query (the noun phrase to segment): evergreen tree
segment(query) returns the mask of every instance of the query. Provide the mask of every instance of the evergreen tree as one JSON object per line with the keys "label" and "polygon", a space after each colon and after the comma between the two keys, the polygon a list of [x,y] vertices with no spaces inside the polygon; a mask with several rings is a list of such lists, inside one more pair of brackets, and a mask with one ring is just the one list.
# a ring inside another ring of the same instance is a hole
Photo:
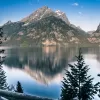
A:
{"label": "evergreen tree", "polygon": [[[100,86],[99,88],[99,92],[98,96],[100,99]],[[96,75],[100,77],[100,74]]]}
{"label": "evergreen tree", "polygon": [[[4,90],[8,88],[7,85],[6,80],[5,71],[3,70],[3,66],[2,65],[4,61],[4,58],[6,57],[2,57],[1,54],[4,53],[5,50],[0,48],[0,89],[3,89]],[[3,30],[4,29],[0,28],[0,47],[2,45],[3,35]]]}
{"label": "evergreen tree", "polygon": [[93,99],[95,94],[98,94],[96,93],[100,90],[98,89],[100,84],[99,82],[95,84],[93,84],[93,78],[91,78],[91,74],[89,77],[88,74],[89,69],[87,65],[85,65],[84,59],[81,52],[81,48],[79,51],[79,55],[77,57],[76,55],[77,61],[77,63],[73,65],[69,64],[69,66],[70,70],[68,70],[70,71],[66,70],[66,77],[63,78],[62,85],[63,85],[62,87],[61,100],[91,100]]}
{"label": "evergreen tree", "polygon": [[20,82],[18,80],[16,90],[15,92],[23,93],[23,90]]}

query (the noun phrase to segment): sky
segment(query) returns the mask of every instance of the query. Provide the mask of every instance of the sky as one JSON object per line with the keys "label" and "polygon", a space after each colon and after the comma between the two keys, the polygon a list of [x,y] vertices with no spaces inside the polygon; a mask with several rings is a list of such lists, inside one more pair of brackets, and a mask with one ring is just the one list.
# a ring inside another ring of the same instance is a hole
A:
{"label": "sky", "polygon": [[66,15],[68,18],[71,24],[73,24],[77,26],[80,26],[83,30],[87,31],[96,30],[98,25],[99,25],[100,21],[100,0],[0,0],[0,25],[2,25],[8,21],[9,20],[14,21],[12,22],[19,21],[23,18],[24,18],[30,14],[32,13],[39,8],[44,7],[42,6],[47,6],[53,10],[55,11],[56,10],[60,10],[66,13]]}

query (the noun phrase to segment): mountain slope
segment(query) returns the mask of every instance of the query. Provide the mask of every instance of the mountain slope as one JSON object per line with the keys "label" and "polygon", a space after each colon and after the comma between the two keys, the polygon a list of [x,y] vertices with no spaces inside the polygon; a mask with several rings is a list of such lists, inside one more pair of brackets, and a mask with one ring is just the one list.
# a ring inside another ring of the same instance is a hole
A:
{"label": "mountain slope", "polygon": [[94,43],[99,44],[100,42],[100,24],[99,24],[96,31],[92,31],[90,35],[89,33],[89,38],[88,39],[90,43]]}
{"label": "mountain slope", "polygon": [[28,16],[22,19],[21,22],[24,22],[28,24],[38,20],[42,20],[40,19],[45,18],[49,16],[54,16],[58,18],[60,18],[68,24],[70,24],[70,23],[65,13],[61,12],[60,10],[54,11],[49,8],[46,6],[43,7],[38,9],[34,12]]}
{"label": "mountain slope", "polygon": [[10,45],[28,46],[30,45],[31,46],[36,44],[41,45],[54,45],[67,44],[84,43],[88,42],[87,40],[87,36],[85,32],[81,29],[71,24],[70,23],[68,19],[64,13],[59,11],[59,10],[55,12],[50,9],[51,8],[45,7],[43,7],[37,10],[33,13],[27,17],[18,22],[9,22],[3,25],[4,33],[6,34],[7,40],[6,39],[5,44]]}

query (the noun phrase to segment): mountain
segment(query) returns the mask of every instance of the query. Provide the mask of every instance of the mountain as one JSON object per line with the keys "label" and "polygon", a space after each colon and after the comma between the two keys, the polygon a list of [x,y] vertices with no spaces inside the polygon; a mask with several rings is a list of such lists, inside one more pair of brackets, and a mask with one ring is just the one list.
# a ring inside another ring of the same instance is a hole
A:
{"label": "mountain", "polygon": [[82,28],[77,27],[69,22],[69,21],[65,13],[61,12],[60,10],[54,11],[49,8],[45,6],[41,8],[40,8],[28,16],[22,19],[21,21],[15,22],[8,21],[7,23],[3,25],[3,28],[5,35],[7,39],[6,38],[5,44],[10,45],[25,46],[40,45],[59,45],[63,44],[66,45],[71,44],[84,43],[88,43],[87,36],[86,32],[81,29]]}
{"label": "mountain", "polygon": [[94,34],[95,30],[92,31],[91,31],[86,32],[90,35],[92,35],[93,32]]}
{"label": "mountain", "polygon": [[96,32],[100,33],[100,23],[97,28]]}
{"label": "mountain", "polygon": [[[100,43],[100,24],[99,24],[96,31],[91,31],[91,34],[89,34],[89,38],[88,39],[90,43]],[[89,31],[88,33],[90,33]]]}
{"label": "mountain", "polygon": [[67,17],[65,16],[67,15],[59,10],[55,11],[55,12],[46,6],[45,6],[41,8],[40,8],[34,12],[30,15],[25,18],[22,19],[21,22],[24,22],[28,24],[29,23],[31,23],[35,21],[42,20],[40,19],[45,18],[49,16],[54,16],[58,18],[60,18],[68,24],[70,24],[70,23]]}

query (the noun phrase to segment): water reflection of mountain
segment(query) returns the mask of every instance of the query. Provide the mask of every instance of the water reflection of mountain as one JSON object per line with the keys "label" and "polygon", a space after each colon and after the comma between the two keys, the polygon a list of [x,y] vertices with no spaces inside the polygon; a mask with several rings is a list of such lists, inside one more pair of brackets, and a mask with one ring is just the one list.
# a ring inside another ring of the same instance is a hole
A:
{"label": "water reflection of mountain", "polygon": [[[5,64],[6,65],[10,68],[11,67],[18,68],[25,71],[27,73],[32,77],[37,80],[37,76],[39,80],[44,77],[44,79],[40,80],[45,82],[43,83],[47,83],[46,81],[49,79],[50,80],[54,79],[52,78],[59,74],[63,72],[63,70],[67,67],[68,63],[75,61],[75,55],[77,54],[78,50],[78,48],[77,47],[71,48],[66,48],[60,47],[62,48],[56,47],[41,47],[43,48],[37,47],[33,47],[35,48],[18,48],[10,49],[6,50],[6,57],[7,55],[6,59]],[[83,54],[91,54],[91,55],[95,54],[97,58],[96,59],[100,61],[100,49],[98,48],[82,48]],[[36,74],[38,75],[35,75]]]}
{"label": "water reflection of mountain", "polygon": [[[69,61],[72,61],[73,57],[73,54],[75,54],[75,49],[68,49],[53,47],[45,47],[41,48],[37,47],[38,48],[18,48],[10,49],[6,50],[6,56],[7,56],[6,58],[5,65],[9,66],[7,67],[12,67],[21,69],[25,69],[25,66],[29,66],[29,69],[34,71],[38,73],[39,72],[43,73],[45,76],[50,77],[48,76],[53,77],[58,74],[62,72],[66,67]],[[70,54],[69,52],[70,50]]]}
{"label": "water reflection of mountain", "polygon": [[[6,59],[5,64],[10,67],[16,67],[21,69],[25,69],[24,68],[25,65],[29,66],[31,70],[40,70],[47,75],[53,76],[57,73],[61,72],[63,68],[65,68],[67,64],[66,59],[60,55],[58,53],[60,52],[57,52],[57,54],[55,53],[45,53],[44,50],[43,52],[41,48],[36,48],[38,49],[33,49],[32,51],[30,50],[28,51],[24,49],[25,50],[21,49],[13,49],[8,51],[8,54]],[[57,55],[59,56],[56,56]]]}
{"label": "water reflection of mountain", "polygon": [[57,80],[56,81],[56,82],[60,82],[62,79],[62,75],[60,74],[56,74],[56,75],[52,77],[53,76],[47,76],[43,74],[45,73],[43,73],[39,70],[35,71],[37,70],[32,70],[27,66],[26,65],[23,71],[25,72],[38,82],[43,84],[47,85],[53,81]]}

